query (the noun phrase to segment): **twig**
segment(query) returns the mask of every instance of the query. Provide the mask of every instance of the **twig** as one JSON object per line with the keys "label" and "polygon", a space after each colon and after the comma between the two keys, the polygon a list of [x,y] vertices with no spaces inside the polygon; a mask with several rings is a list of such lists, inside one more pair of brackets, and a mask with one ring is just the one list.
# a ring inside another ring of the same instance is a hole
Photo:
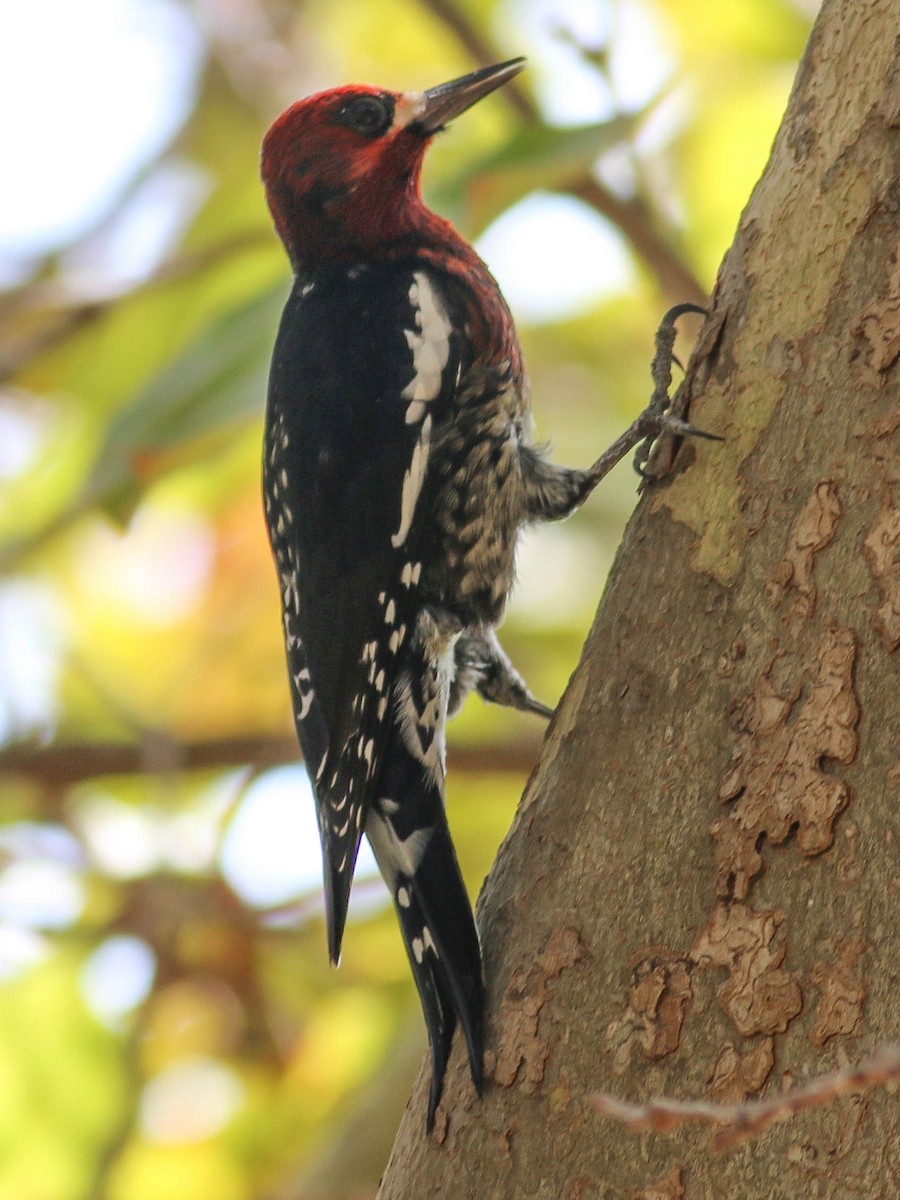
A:
{"label": "twig", "polygon": [[[645,204],[639,199],[623,199],[617,196],[590,173],[567,184],[566,191],[594,209],[618,227],[640,257],[644,259],[655,274],[663,291],[675,300],[704,305],[708,299],[707,293],[689,267],[675,252],[654,226]],[[421,0],[423,7],[452,32],[472,59],[481,66],[487,66],[504,57],[474,26],[466,15],[450,0]],[[541,113],[519,80],[512,80],[501,93],[523,120],[530,124],[542,124]]]}
{"label": "twig", "polygon": [[[474,62],[481,66],[489,66],[503,57],[492,43],[478,31],[465,14],[450,0],[422,0],[423,6],[438,20],[451,31]],[[525,121],[536,124],[541,123],[541,114],[520,82],[514,80],[504,86],[502,93],[508,102]]]}
{"label": "twig", "polygon": [[667,1097],[655,1098],[644,1104],[628,1103],[609,1093],[596,1094],[590,1097],[591,1104],[602,1114],[616,1119],[634,1131],[646,1130],[667,1134],[687,1123],[703,1123],[724,1126],[713,1138],[713,1150],[722,1151],[750,1138],[758,1136],[774,1123],[784,1121],[805,1109],[822,1106],[839,1097],[859,1093],[900,1078],[900,1044],[887,1044],[858,1063],[819,1076],[781,1095],[740,1104],[719,1104],[703,1101],[679,1100]]}
{"label": "twig", "polygon": [[644,203],[638,199],[622,200],[591,175],[567,185],[567,191],[590,206],[618,227],[637,253],[647,264],[655,274],[662,290],[673,299],[694,303],[704,307],[708,302],[708,294],[686,263],[678,256],[652,223]]}

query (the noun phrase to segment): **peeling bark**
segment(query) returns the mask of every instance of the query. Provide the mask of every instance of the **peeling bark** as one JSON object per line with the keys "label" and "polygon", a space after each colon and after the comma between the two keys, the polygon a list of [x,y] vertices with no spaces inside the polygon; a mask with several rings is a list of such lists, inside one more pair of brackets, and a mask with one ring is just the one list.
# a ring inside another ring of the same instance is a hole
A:
{"label": "peeling bark", "polygon": [[822,992],[809,1038],[814,1045],[821,1047],[833,1036],[856,1034],[861,1022],[866,991],[863,980],[855,970],[865,949],[865,941],[860,936],[843,939],[837,964],[819,961],[810,969],[810,983]]}
{"label": "peeling bark", "polygon": [[742,1055],[730,1041],[722,1048],[708,1079],[711,1093],[717,1100],[727,1103],[739,1103],[760,1090],[770,1074],[774,1065],[774,1037],[765,1037],[754,1042],[749,1050]]}
{"label": "peeling bark", "polygon": [[[763,867],[759,848],[764,840],[779,846],[794,834],[798,851],[811,858],[832,845],[834,819],[849,801],[849,786],[825,764],[850,764],[856,755],[859,708],[854,692],[852,675],[857,646],[852,630],[828,628],[815,650],[806,672],[783,666],[787,655],[772,660],[757,681],[754,691],[736,706],[741,715],[741,744],[733,753],[733,762],[718,792],[722,801],[735,801],[728,818],[715,821],[710,830],[716,846],[717,894],[745,900],[753,878]],[[805,692],[807,701],[798,707],[797,700]],[[811,682],[808,673],[816,669],[816,676]]]}
{"label": "peeling bark", "polygon": [[576,929],[564,928],[553,933],[546,947],[532,966],[519,968],[513,975],[501,1002],[499,1026],[499,1048],[491,1054],[486,1065],[489,1076],[501,1087],[511,1087],[517,1080],[525,1092],[535,1093],[544,1079],[545,1066],[550,1053],[550,1043],[540,1032],[540,1014],[550,995],[549,984],[585,957],[586,950]]}
{"label": "peeling bark", "polygon": [[900,644],[900,507],[893,497],[887,495],[871,526],[865,541],[865,548],[871,572],[879,587],[883,601],[874,617],[874,624],[881,636],[884,649],[889,652],[895,651]]}
{"label": "peeling bark", "polygon": [[896,1038],[900,952],[900,862],[896,821],[900,764],[900,515],[900,386],[898,215],[900,211],[900,83],[894,0],[825,0],[765,174],[751,198],[723,267],[685,384],[693,422],[726,436],[725,444],[683,446],[667,483],[647,491],[627,531],[582,661],[550,727],[539,763],[478,905],[489,992],[487,1086],[480,1102],[467,1085],[464,1055],[455,1047],[435,1138],[424,1137],[425,1071],[416,1088],[380,1192],[381,1200],[562,1197],[788,1200],[800,1195],[882,1197],[900,1192],[900,1112],[886,1092],[872,1092],[801,1112],[717,1158],[696,1129],[633,1134],[601,1117],[588,1098],[599,1092],[642,1103],[657,1094],[738,1101],[755,1094],[766,1100]]}
{"label": "peeling bark", "polygon": [[606,1046],[613,1056],[616,1072],[624,1075],[630,1060],[632,1046],[636,1046],[651,1060],[662,1059],[679,1048],[687,1004],[692,997],[689,960],[665,947],[650,946],[631,955],[630,967],[633,980],[629,995],[629,1003],[624,1015],[611,1023],[606,1032]]}

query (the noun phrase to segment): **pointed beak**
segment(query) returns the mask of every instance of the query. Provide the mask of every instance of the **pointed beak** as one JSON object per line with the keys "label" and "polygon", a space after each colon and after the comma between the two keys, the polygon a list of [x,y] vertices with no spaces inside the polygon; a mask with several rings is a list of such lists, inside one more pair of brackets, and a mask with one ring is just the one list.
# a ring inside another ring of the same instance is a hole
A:
{"label": "pointed beak", "polygon": [[428,134],[432,134],[496,89],[505,84],[524,69],[525,59],[520,57],[509,61],[484,68],[421,93],[419,98],[421,105],[415,115],[414,124]]}

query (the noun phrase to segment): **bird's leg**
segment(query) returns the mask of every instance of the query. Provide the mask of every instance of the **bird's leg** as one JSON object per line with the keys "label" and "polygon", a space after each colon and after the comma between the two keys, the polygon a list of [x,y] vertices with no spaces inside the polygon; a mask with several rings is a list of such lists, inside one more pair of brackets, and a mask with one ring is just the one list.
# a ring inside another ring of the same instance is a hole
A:
{"label": "bird's leg", "polygon": [[524,680],[513,665],[491,629],[490,634],[490,643],[493,653],[477,686],[478,691],[482,698],[490,702],[531,712],[548,719],[553,715],[554,710],[542,703],[533,696]]}
{"label": "bird's leg", "polygon": [[673,437],[693,436],[721,442],[721,436],[700,429],[687,422],[673,411],[679,392],[674,399],[669,396],[672,379],[672,363],[681,364],[674,352],[677,318],[689,312],[706,315],[706,310],[689,302],[673,307],[665,314],[656,335],[656,350],[651,369],[654,387],[649,405],[638,419],[638,424],[645,418],[648,428],[635,453],[634,464],[637,473],[648,479],[659,478],[658,474],[647,469],[654,445],[661,435],[667,434]]}
{"label": "bird's leg", "polygon": [[488,627],[465,629],[454,649],[456,671],[450,694],[448,716],[457,711],[473,686],[486,701],[534,713],[549,719],[553,714],[553,709],[543,704],[534,697],[501,646],[494,630]]}
{"label": "bird's leg", "polygon": [[613,468],[636,446],[635,468],[645,479],[660,478],[665,472],[655,473],[646,469],[652,450],[662,435],[673,437],[693,436],[720,441],[721,437],[695,427],[673,412],[673,399],[669,396],[672,374],[672,363],[677,361],[673,351],[678,318],[688,312],[705,313],[703,309],[688,302],[674,307],[665,314],[656,336],[656,350],[651,369],[654,386],[649,405],[588,470],[567,469],[548,462],[537,450],[524,447],[520,453],[527,517],[531,520],[557,520],[567,516],[578,508]]}
{"label": "bird's leg", "polygon": [[656,335],[656,350],[651,369],[654,386],[649,404],[633,423],[593,465],[588,472],[591,491],[633,447],[637,446],[634,462],[636,471],[646,478],[656,478],[647,468],[653,446],[662,435],[677,437],[692,436],[712,440],[723,440],[720,436],[700,429],[684,420],[672,411],[673,401],[669,394],[672,380],[672,362],[679,362],[674,354],[677,320],[687,312],[705,314],[706,310],[689,302],[672,307],[662,319]]}

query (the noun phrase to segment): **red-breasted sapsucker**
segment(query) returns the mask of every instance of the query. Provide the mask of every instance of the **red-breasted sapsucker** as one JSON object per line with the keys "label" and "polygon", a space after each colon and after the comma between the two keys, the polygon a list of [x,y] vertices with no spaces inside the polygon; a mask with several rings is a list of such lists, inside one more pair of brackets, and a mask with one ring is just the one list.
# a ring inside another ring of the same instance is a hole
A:
{"label": "red-breasted sapsucker", "polygon": [[510,311],[486,266],[452,226],[423,205],[419,184],[423,158],[435,132],[523,69],[515,59],[421,93],[396,93],[362,85],[339,88],[299,101],[276,120],[263,141],[262,175],[272,216],[295,271],[271,366],[264,451],[264,497],[267,525],[281,586],[289,675],[298,735],[314,787],[323,853],[329,951],[338,962],[359,841],[365,832],[394,900],[428,1028],[433,1069],[427,1121],[431,1128],[457,1021],[465,1034],[473,1083],[483,1087],[483,981],[478,935],[447,825],[444,803],[445,723],[473,688],[489,700],[545,714],[509,661],[495,636],[513,580],[516,540],[523,524],[565,517],[583,502],[609,465],[574,471],[551,464],[533,442],[527,379]]}

